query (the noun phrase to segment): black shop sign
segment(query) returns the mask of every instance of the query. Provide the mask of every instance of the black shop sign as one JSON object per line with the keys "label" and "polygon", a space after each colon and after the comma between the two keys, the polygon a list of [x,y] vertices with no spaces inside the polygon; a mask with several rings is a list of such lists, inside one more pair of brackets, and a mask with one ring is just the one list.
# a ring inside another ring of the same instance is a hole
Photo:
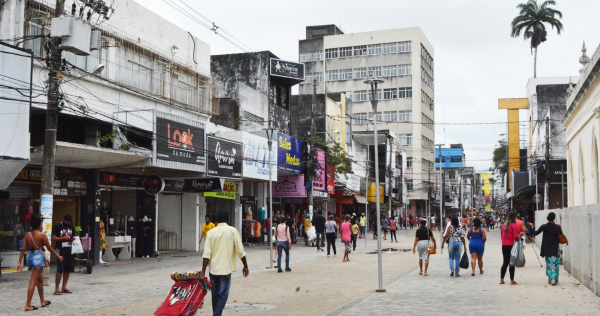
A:
{"label": "black shop sign", "polygon": [[270,72],[271,76],[275,76],[294,79],[301,81],[303,81],[305,76],[304,71],[304,64],[280,60],[281,59],[270,58]]}
{"label": "black shop sign", "polygon": [[100,171],[99,174],[98,184],[101,185],[115,186],[137,188],[144,188],[144,176],[140,175],[126,174]]}
{"label": "black shop sign", "polygon": [[171,161],[200,165],[205,165],[205,154],[204,129],[159,117],[156,117],[156,132],[157,136],[156,147],[156,158],[160,160]]}
{"label": "black shop sign", "polygon": [[225,180],[220,178],[200,178],[196,179],[184,179],[184,186],[183,191],[188,192],[219,192],[223,190]]}
{"label": "black shop sign", "polygon": [[207,168],[207,175],[231,179],[241,180],[242,176],[242,166],[243,144],[239,142],[236,142],[221,138],[212,136],[207,136],[207,155],[208,159]]}
{"label": "black shop sign", "polygon": [[150,194],[155,195],[162,192],[163,191],[165,187],[165,183],[163,179],[159,176],[153,175],[149,175],[151,176],[146,176],[143,181],[144,189],[146,193]]}

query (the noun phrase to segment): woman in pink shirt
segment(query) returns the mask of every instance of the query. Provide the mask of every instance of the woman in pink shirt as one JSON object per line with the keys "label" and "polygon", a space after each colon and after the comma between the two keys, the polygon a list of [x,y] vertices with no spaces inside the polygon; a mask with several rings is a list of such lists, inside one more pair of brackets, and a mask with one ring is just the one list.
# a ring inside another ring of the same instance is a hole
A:
{"label": "woman in pink shirt", "polygon": [[286,254],[286,266],[285,271],[290,272],[291,270],[289,267],[289,251],[293,245],[291,243],[290,228],[287,226],[285,217],[281,217],[278,224],[276,228],[275,235],[277,242],[277,249],[278,253],[277,256],[278,272],[281,273],[282,271],[281,265],[282,249]]}
{"label": "woman in pink shirt", "polygon": [[341,225],[341,238],[345,245],[345,251],[344,255],[343,262],[345,262],[349,261],[349,253],[352,249],[351,238],[351,232],[350,217],[347,213],[344,218],[344,222]]}
{"label": "woman in pink shirt", "polygon": [[517,226],[516,221],[516,215],[513,211],[508,214],[508,219],[506,223],[501,227],[502,249],[503,257],[503,264],[501,268],[501,277],[500,284],[505,284],[504,279],[506,272],[507,268],[509,268],[510,277],[511,281],[511,285],[518,285],[514,280],[515,269],[514,265],[509,267],[510,263],[511,250],[512,250],[514,243],[522,234]]}

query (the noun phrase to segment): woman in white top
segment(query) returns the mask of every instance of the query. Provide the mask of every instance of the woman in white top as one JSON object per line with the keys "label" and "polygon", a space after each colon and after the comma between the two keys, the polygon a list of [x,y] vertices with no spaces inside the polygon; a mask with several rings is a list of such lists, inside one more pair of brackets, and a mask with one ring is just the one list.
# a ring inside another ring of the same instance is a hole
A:
{"label": "woman in white top", "polygon": [[292,246],[291,242],[290,229],[286,224],[286,220],[283,216],[279,221],[279,223],[277,226],[275,234],[277,242],[277,247],[278,255],[277,257],[278,273],[282,272],[281,264],[282,250],[284,250],[286,254],[286,271],[289,272],[292,270],[289,267],[289,251]]}
{"label": "woman in white top", "polygon": [[336,222],[334,220],[334,216],[330,215],[328,220],[325,225],[327,245],[327,255],[329,258],[330,254],[330,250],[333,246],[334,256],[337,254],[336,248],[335,241],[337,235],[336,234],[338,230],[338,226]]}

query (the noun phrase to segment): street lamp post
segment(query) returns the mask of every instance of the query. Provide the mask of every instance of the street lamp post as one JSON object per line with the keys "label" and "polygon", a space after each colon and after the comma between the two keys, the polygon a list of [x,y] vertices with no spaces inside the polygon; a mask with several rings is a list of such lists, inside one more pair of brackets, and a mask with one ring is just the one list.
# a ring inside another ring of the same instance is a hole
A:
{"label": "street lamp post", "polygon": [[273,211],[272,202],[273,202],[272,179],[272,162],[273,158],[272,153],[273,134],[275,129],[271,127],[271,123],[269,120],[269,127],[264,129],[267,135],[267,142],[269,150],[269,217],[270,225],[267,237],[270,249],[270,253],[269,268],[273,268],[273,243],[271,239],[273,223],[273,217],[272,219]]}
{"label": "street lamp post", "polygon": [[371,79],[364,81],[364,83],[370,85],[372,94],[371,103],[373,108],[374,122],[374,150],[375,172],[375,182],[374,180],[376,195],[375,194],[376,202],[376,206],[375,210],[377,225],[376,223],[377,235],[378,261],[378,275],[379,285],[376,292],[387,292],[383,289],[382,266],[381,237],[380,227],[381,223],[380,216],[380,201],[379,178],[378,144],[377,125],[377,85],[382,83],[385,81],[378,79]]}

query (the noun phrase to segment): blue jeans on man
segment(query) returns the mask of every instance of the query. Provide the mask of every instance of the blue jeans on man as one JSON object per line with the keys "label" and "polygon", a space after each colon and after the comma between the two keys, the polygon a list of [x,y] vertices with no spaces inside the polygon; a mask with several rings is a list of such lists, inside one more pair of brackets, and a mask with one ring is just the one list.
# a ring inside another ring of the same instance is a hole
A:
{"label": "blue jeans on man", "polygon": [[448,246],[449,254],[449,262],[450,270],[454,272],[456,274],[454,275],[459,275],[460,266],[460,258],[461,254],[462,242],[458,241],[459,242],[453,241],[449,243],[449,248]]}
{"label": "blue jeans on man", "polygon": [[282,250],[284,250],[286,254],[286,268],[289,268],[289,241],[279,241],[278,240],[277,245],[278,256],[277,261],[278,266],[281,270],[281,264]]}
{"label": "blue jeans on man", "polygon": [[217,275],[209,274],[210,280],[212,284],[212,290],[211,288],[212,296],[212,300],[213,316],[221,316],[224,308],[226,304],[228,298],[231,281],[231,274],[225,275]]}

